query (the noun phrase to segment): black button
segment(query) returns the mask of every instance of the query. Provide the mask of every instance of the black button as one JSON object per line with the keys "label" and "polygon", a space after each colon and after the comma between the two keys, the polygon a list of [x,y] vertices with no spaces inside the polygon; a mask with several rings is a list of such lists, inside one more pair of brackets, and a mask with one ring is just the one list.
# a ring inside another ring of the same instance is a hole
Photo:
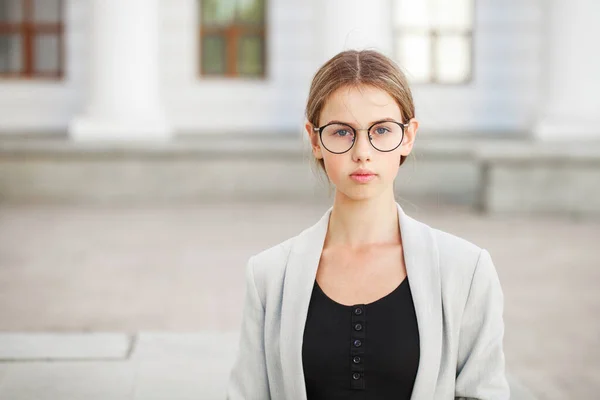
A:
{"label": "black button", "polygon": [[361,376],[360,373],[355,372],[354,374],[353,372],[353,376],[352,376],[354,380],[356,380],[360,379]]}
{"label": "black button", "polygon": [[363,311],[362,308],[358,307],[354,310],[355,315],[361,315]]}
{"label": "black button", "polygon": [[357,364],[360,363],[361,359],[359,356],[355,356],[353,359],[353,363]]}
{"label": "black button", "polygon": [[358,339],[354,340],[354,343],[353,343],[355,347],[360,347],[362,344],[363,343],[359,340]]}
{"label": "black button", "polygon": [[356,323],[358,324],[355,324],[354,328],[357,332],[358,331],[362,330],[362,325],[360,323]]}

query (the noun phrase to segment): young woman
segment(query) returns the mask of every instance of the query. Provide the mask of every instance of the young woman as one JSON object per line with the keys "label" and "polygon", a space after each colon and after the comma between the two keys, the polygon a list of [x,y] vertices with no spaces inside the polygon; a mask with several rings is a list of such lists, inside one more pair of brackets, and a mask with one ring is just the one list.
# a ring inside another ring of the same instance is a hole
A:
{"label": "young woman", "polygon": [[343,51],[324,64],[314,76],[307,103],[305,129],[310,139],[313,155],[336,189],[333,204],[317,223],[294,237],[251,257],[246,267],[246,294],[238,353],[227,387],[227,399],[261,399],[303,400],[324,399],[509,399],[509,389],[505,375],[503,305],[503,293],[489,252],[459,237],[431,227],[408,216],[394,198],[393,183],[399,169],[412,149],[418,129],[411,92],[405,77],[393,61],[376,51]]}

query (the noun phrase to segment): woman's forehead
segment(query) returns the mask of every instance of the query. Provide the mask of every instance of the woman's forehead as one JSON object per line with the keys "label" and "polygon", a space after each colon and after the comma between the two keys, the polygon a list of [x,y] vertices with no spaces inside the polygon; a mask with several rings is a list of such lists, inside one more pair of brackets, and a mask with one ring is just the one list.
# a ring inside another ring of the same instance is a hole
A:
{"label": "woman's forehead", "polygon": [[401,117],[401,112],[397,103],[393,97],[388,94],[385,90],[370,86],[352,86],[339,88],[325,102],[321,115],[321,123],[326,123],[325,119],[330,120],[339,120],[361,124],[380,119],[393,118],[400,121]]}

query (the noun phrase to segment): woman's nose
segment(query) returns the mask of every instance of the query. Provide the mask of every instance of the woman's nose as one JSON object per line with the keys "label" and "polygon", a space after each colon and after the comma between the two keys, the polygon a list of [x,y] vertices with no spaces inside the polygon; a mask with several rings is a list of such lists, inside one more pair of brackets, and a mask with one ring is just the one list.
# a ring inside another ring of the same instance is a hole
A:
{"label": "woman's nose", "polygon": [[373,148],[368,137],[368,131],[365,129],[361,130],[358,130],[355,138],[355,142],[353,148],[353,157],[359,160],[370,159]]}

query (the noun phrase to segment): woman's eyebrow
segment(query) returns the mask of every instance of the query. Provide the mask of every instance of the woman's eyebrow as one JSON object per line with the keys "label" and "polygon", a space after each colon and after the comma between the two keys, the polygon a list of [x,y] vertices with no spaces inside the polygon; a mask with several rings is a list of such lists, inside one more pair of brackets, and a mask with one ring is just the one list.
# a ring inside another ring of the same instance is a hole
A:
{"label": "woman's eyebrow", "polygon": [[[375,123],[380,122],[387,121],[398,122],[395,118],[387,117],[386,118],[382,118],[372,121],[367,125],[370,126]],[[335,123],[348,125],[354,127],[352,128],[356,128],[356,125],[352,123],[338,120],[332,120],[325,124],[324,125],[334,124]]]}

